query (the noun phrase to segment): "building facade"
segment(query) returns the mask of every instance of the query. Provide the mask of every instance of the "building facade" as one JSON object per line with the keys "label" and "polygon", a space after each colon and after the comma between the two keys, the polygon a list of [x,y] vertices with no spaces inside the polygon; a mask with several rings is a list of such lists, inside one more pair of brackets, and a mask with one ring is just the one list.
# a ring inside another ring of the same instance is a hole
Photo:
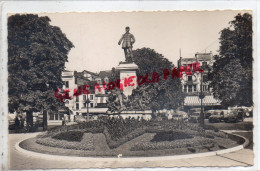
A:
{"label": "building facade", "polygon": [[[71,99],[65,99],[65,106],[68,107],[69,111],[63,110],[64,109],[59,110],[59,114],[49,114],[55,116],[48,116],[49,120],[62,120],[64,116],[70,120],[74,120],[76,115],[87,116],[87,108],[91,117],[99,114],[103,114],[107,112],[107,108],[106,103],[108,95],[105,89],[106,85],[109,81],[109,76],[111,73],[111,71],[102,71],[98,74],[85,70],[81,72],[73,71],[67,71],[65,70],[62,74],[62,80],[64,84],[62,88],[64,90],[69,90],[72,97]],[[74,96],[72,95],[78,90],[88,85],[89,94],[81,94]],[[95,88],[96,83],[98,83],[99,88]]]}
{"label": "building facade", "polygon": [[[199,97],[201,91],[204,96],[202,103],[205,111],[206,110],[210,109],[219,108],[220,106],[220,101],[214,98],[213,95],[212,89],[210,86],[210,82],[208,79],[208,74],[212,67],[214,62],[212,53],[211,52],[209,53],[196,53],[194,57],[188,58],[184,58],[180,57],[178,61],[178,68],[180,69],[181,67],[185,68],[187,72],[182,72],[183,76],[181,81],[182,83],[182,89],[186,96],[183,105],[185,110],[188,111],[192,108],[200,107],[201,105],[201,100]],[[204,71],[202,72],[198,72],[198,65],[194,68],[194,64],[198,64],[199,62],[199,67]]]}

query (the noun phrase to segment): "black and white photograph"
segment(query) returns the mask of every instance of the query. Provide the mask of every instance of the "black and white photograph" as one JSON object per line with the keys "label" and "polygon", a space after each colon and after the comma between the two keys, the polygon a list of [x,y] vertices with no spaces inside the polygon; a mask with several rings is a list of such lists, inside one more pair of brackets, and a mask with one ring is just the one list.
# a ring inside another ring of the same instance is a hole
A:
{"label": "black and white photograph", "polygon": [[252,10],[174,11],[91,12],[7,13],[7,51],[8,113],[8,169],[13,170],[115,168],[146,168],[213,167],[226,168],[239,166],[246,168],[254,166],[254,118],[255,120],[253,93],[253,16]]}

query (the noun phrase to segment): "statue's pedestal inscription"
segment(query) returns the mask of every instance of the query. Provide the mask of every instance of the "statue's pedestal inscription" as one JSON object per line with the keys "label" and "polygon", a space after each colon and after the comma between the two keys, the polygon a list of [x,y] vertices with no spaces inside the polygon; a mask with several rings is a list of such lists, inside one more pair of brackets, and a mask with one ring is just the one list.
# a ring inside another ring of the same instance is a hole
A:
{"label": "statue's pedestal inscription", "polygon": [[136,88],[137,86],[137,80],[136,71],[138,68],[138,66],[134,63],[121,63],[115,68],[120,71],[120,81],[122,89],[123,87],[123,92],[125,96],[128,96],[132,94],[132,90]]}

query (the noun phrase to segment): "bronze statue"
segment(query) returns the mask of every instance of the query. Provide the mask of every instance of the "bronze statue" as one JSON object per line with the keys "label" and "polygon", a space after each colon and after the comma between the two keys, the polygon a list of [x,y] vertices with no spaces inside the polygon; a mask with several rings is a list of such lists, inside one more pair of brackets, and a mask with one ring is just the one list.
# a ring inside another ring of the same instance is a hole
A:
{"label": "bronze statue", "polygon": [[125,56],[126,60],[126,62],[133,62],[134,60],[133,61],[133,56],[132,52],[133,44],[135,43],[135,39],[133,35],[129,32],[130,30],[130,28],[128,27],[125,28],[126,32],[126,33],[122,35],[121,39],[119,40],[118,45],[120,45],[123,40],[122,47],[122,49],[124,49]]}

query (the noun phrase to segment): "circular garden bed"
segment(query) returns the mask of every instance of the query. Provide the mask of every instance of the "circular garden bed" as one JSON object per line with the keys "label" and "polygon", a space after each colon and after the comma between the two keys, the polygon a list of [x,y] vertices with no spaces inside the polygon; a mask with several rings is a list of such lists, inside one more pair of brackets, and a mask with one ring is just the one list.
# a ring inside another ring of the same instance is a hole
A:
{"label": "circular garden bed", "polygon": [[[104,122],[98,121],[83,123],[76,125],[59,127],[39,135],[37,137],[25,140],[20,143],[20,147],[28,150],[42,153],[58,155],[89,156],[116,157],[121,153],[123,157],[132,156],[159,156],[172,155],[189,154],[213,151],[230,148],[239,145],[236,141],[229,139],[227,134],[211,129],[202,129],[197,125],[184,122],[180,124],[175,121],[163,121],[167,123],[158,123],[150,121],[142,121],[130,120],[129,122],[121,119],[115,119],[112,121],[108,119]],[[164,127],[159,126],[164,124]]]}

